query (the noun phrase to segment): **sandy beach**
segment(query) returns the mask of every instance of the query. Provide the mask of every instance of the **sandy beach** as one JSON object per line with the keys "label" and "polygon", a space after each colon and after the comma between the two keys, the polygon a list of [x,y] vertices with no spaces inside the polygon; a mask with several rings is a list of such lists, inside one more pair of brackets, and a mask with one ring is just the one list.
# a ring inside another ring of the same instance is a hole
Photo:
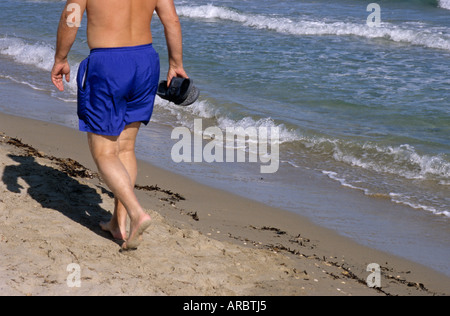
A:
{"label": "sandy beach", "polygon": [[[97,174],[88,150],[85,135],[72,129],[39,121],[0,114],[0,295],[276,295],[450,295],[450,281],[448,277],[418,264],[362,246],[329,230],[317,226],[302,217],[196,183],[180,176],[141,162],[137,188],[138,196],[153,220],[153,224],[144,237],[145,241],[137,251],[120,252],[120,244],[99,228],[98,223],[109,218],[113,209],[113,197]],[[368,288],[366,281],[368,276],[367,265],[377,263],[381,268],[381,288]],[[72,274],[71,263],[79,268],[79,287],[70,287]]]}

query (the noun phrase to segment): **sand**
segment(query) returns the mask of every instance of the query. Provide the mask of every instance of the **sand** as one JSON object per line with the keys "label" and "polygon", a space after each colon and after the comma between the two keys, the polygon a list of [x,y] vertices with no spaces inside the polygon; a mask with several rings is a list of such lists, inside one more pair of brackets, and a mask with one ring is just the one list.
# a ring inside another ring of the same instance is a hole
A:
{"label": "sand", "polygon": [[[87,149],[85,135],[72,129],[47,123],[0,114],[0,295],[228,295],[232,296],[241,295],[354,295],[450,295],[449,278],[423,266],[391,255],[362,246],[329,230],[314,225],[305,218],[218,190],[210,188],[140,161],[137,196],[154,221],[144,236],[144,241],[137,251],[121,252],[121,245],[100,229],[99,222],[110,218],[113,207],[113,196],[98,176]],[[369,288],[366,281],[371,272],[366,272],[369,263],[378,263],[381,269],[380,288]]]}

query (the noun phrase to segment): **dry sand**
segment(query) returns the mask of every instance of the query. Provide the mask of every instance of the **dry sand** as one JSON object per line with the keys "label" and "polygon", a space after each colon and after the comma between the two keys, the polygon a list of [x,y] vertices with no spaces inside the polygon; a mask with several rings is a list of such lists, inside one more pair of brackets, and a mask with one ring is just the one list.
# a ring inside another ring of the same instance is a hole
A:
{"label": "dry sand", "polygon": [[[212,189],[141,162],[137,190],[139,198],[153,219],[153,224],[144,237],[145,241],[137,251],[121,252],[120,245],[98,227],[98,222],[110,219],[114,198],[96,174],[82,134],[68,128],[0,114],[0,295],[450,295],[449,278],[417,264],[357,244],[328,230],[315,226],[304,218],[217,190]],[[381,264],[381,289],[371,289],[366,285],[367,265],[374,262]],[[74,280],[68,266],[74,263],[80,268],[80,287],[69,287],[67,281]]]}

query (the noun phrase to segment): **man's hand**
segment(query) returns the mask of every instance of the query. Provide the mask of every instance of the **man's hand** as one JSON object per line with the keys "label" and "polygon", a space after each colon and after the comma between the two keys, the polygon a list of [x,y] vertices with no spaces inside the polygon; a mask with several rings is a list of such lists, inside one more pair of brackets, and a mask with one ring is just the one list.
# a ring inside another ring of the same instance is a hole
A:
{"label": "man's hand", "polygon": [[172,80],[175,77],[185,78],[189,78],[183,67],[180,68],[170,67],[167,76],[167,87],[169,87]]}
{"label": "man's hand", "polygon": [[64,87],[63,78],[65,76],[66,81],[70,83],[70,66],[67,60],[63,60],[65,61],[55,61],[55,63],[51,72],[51,77],[52,81],[56,88],[58,88],[60,92],[64,91]]}

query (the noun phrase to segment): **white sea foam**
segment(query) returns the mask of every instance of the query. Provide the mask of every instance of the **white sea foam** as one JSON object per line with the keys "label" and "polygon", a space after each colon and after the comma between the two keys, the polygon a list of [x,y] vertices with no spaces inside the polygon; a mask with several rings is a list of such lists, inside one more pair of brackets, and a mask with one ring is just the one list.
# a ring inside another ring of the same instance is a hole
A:
{"label": "white sea foam", "polygon": [[391,200],[396,203],[406,205],[412,208],[420,210],[424,210],[433,213],[433,214],[443,216],[450,217],[450,211],[444,210],[440,211],[433,207],[424,205],[420,203],[415,202],[414,203],[410,197],[401,194],[395,193],[390,193]]}
{"label": "white sea foam", "polygon": [[279,128],[280,136],[279,143],[281,144],[285,143],[292,142],[299,140],[299,135],[296,131],[288,129],[284,124],[277,124],[273,119],[269,118],[265,118],[257,120],[250,117],[246,117],[240,120],[233,120],[229,118],[223,117],[218,120],[219,124],[218,126],[223,129],[232,128],[245,130],[249,128],[253,127],[258,129],[262,127],[266,127],[269,131],[273,128]]}
{"label": "white sea foam", "polygon": [[19,80],[11,76],[7,75],[0,75],[0,78],[8,79],[9,80],[19,84],[25,85],[33,89],[33,90],[42,91],[47,91],[46,89],[40,88],[33,84],[23,80]]}
{"label": "white sea foam", "polygon": [[54,48],[49,45],[45,44],[29,44],[22,40],[17,38],[7,37],[3,38],[0,38],[0,54],[12,57],[16,62],[29,65],[32,65],[43,70],[50,71],[53,65]]}
{"label": "white sea foam", "polygon": [[444,210],[439,210],[434,207],[425,205],[416,201],[412,198],[404,194],[397,193],[381,194],[375,194],[371,193],[368,189],[356,186],[352,184],[348,183],[348,181],[337,173],[332,171],[327,171],[325,170],[321,172],[327,176],[331,179],[339,182],[342,186],[353,189],[363,191],[365,195],[372,196],[389,196],[392,202],[399,204],[405,205],[412,208],[419,210],[424,210],[428,212],[432,213],[436,215],[450,217],[450,211]]}
{"label": "white sea foam", "polygon": [[222,20],[237,22],[245,26],[260,29],[265,29],[285,34],[304,36],[319,36],[324,35],[347,36],[355,36],[372,39],[375,38],[380,38],[391,41],[405,43],[439,49],[450,50],[450,38],[447,34],[440,32],[433,32],[433,30],[423,30],[419,31],[412,29],[405,28],[387,23],[382,23],[381,27],[370,28],[364,23],[359,24],[346,22],[326,22],[322,20],[311,20],[309,18],[302,20],[293,20],[289,18],[246,14],[224,7],[220,7],[209,4],[201,6],[182,6],[178,7],[177,11],[180,16],[197,19]]}
{"label": "white sea foam", "polygon": [[280,144],[297,141],[301,139],[300,134],[296,131],[288,128],[283,124],[277,124],[273,119],[269,118],[255,119],[251,117],[245,117],[239,120],[235,120],[223,113],[207,100],[199,100],[190,106],[188,107],[181,107],[163,100],[157,97],[156,102],[157,105],[170,113],[177,118],[177,124],[180,124],[193,130],[194,118],[201,118],[207,120],[214,120],[213,124],[222,129],[233,128],[237,129],[242,128],[243,131],[250,127],[258,128],[263,127],[267,127],[269,130],[273,127],[278,127],[280,132]]}
{"label": "white sea foam", "polygon": [[439,7],[440,7],[444,9],[450,10],[450,0],[439,0]]}
{"label": "white sea foam", "polygon": [[[368,143],[363,145],[358,146],[357,144],[338,140],[331,141],[324,138],[319,138],[310,144],[310,150],[326,152],[333,155],[333,157],[336,161],[343,162],[354,167],[358,167],[379,174],[389,174],[409,180],[434,180],[437,185],[444,186],[449,185],[450,173],[450,162],[442,155],[431,156],[419,154],[414,147],[409,145],[395,146],[382,146]],[[402,193],[389,193],[388,196],[393,202],[442,216],[450,217],[450,211],[448,211],[448,205],[436,203],[435,198],[425,197],[419,198],[420,196]],[[363,185],[358,185],[359,181],[349,181],[346,177],[332,171],[322,171],[322,173],[334,180],[339,182],[342,186],[363,191],[367,195],[379,196],[380,194],[376,193],[374,194]],[[382,192],[381,196],[385,196],[387,194]]]}
{"label": "white sea foam", "polygon": [[373,143],[361,143],[324,137],[304,137],[302,142],[306,149],[313,153],[324,154],[332,156],[335,161],[343,162],[349,165],[380,173],[386,173],[400,176],[409,179],[450,179],[450,163],[445,155],[432,155],[420,154],[413,146],[405,144],[398,146],[384,146]]}
{"label": "white sea foam", "polygon": [[[21,39],[13,37],[4,37],[0,39],[0,54],[6,56],[13,58],[16,63],[32,66],[50,73],[53,66],[55,50],[54,47],[44,43],[28,43]],[[72,95],[76,95],[77,91],[76,82],[76,73],[78,69],[79,63],[75,63],[71,65],[70,83],[64,82],[67,89]],[[37,86],[28,82],[29,87],[35,88]],[[26,83],[21,80],[14,79],[23,83]]]}
{"label": "white sea foam", "polygon": [[427,179],[428,176],[435,176],[445,178],[450,177],[450,163],[441,156],[420,155],[413,146],[407,145],[382,147],[374,144],[364,144],[362,147],[363,151],[360,155],[353,152],[346,152],[337,147],[333,156],[337,161],[345,162],[351,165],[374,171],[399,175],[409,179]]}
{"label": "white sea foam", "polygon": [[348,183],[347,180],[341,177],[339,177],[337,173],[332,171],[327,171],[325,170],[321,172],[325,175],[326,175],[331,179],[339,182],[342,186],[357,190],[361,190],[362,191],[367,195],[369,195],[369,190],[359,187],[353,185]]}

